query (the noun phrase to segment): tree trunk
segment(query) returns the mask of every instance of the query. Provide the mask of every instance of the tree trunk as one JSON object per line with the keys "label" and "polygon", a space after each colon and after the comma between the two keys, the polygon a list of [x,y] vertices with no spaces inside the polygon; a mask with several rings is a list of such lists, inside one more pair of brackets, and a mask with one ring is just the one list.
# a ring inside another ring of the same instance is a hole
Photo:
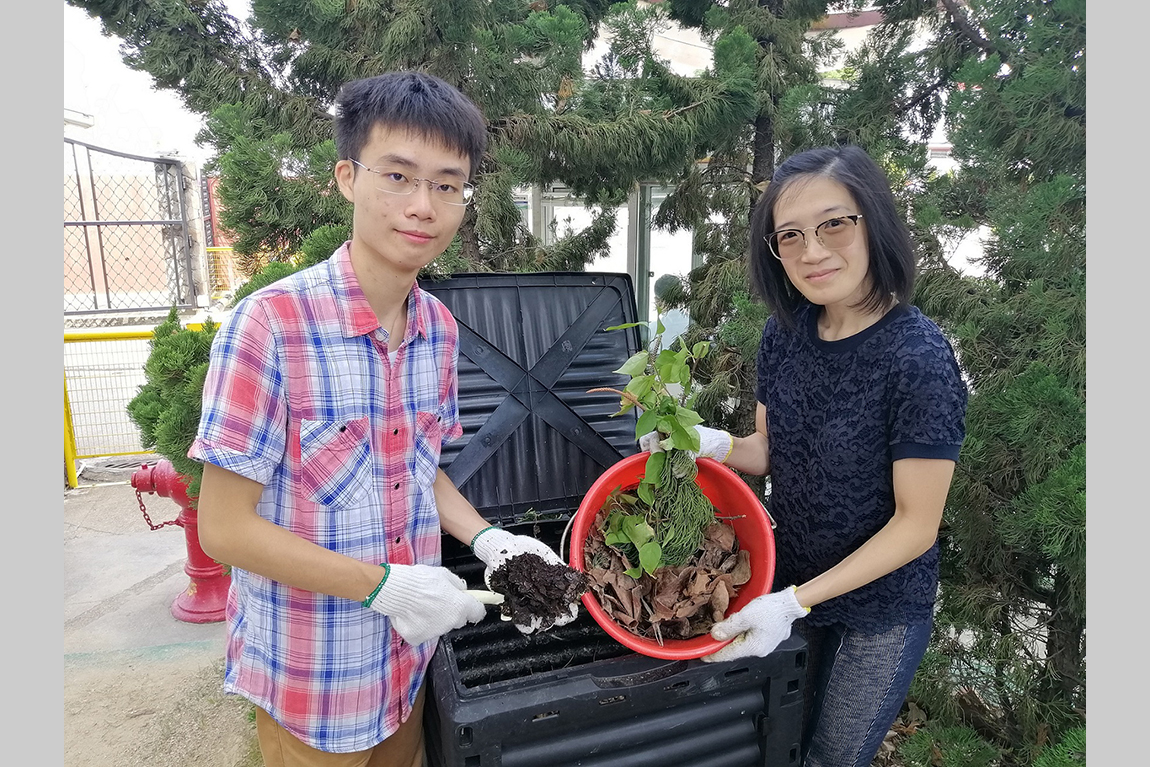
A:
{"label": "tree trunk", "polygon": [[458,231],[461,242],[461,255],[470,264],[479,264],[483,261],[478,241],[476,226],[477,213],[474,204],[466,207],[464,219]]}
{"label": "tree trunk", "polygon": [[1084,683],[1082,672],[1085,647],[1085,614],[1071,606],[1071,594],[1073,586],[1064,570],[1060,568],[1055,570],[1054,595],[1047,644],[1047,669],[1051,676],[1051,684],[1045,692],[1049,702],[1062,702],[1067,708],[1082,708],[1084,700]]}
{"label": "tree trunk", "polygon": [[775,144],[772,119],[761,111],[755,120],[755,133],[753,147],[752,184],[759,184],[770,179],[774,172],[775,166]]}

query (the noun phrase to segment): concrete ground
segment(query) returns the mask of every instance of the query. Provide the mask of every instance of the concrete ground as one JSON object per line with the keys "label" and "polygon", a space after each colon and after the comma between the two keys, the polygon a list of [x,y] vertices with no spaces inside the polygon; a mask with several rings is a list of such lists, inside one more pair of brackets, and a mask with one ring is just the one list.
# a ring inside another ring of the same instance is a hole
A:
{"label": "concrete ground", "polygon": [[130,483],[131,468],[82,470],[80,488],[64,490],[64,693],[65,765],[93,767],[131,767],[139,765],[247,767],[260,764],[249,704],[239,698],[223,696],[221,689],[225,628],[223,622],[191,623],[174,618],[171,603],[193,583],[184,569],[189,554],[183,528],[172,524],[151,531],[140,509],[141,499],[154,525],[176,519],[181,509],[173,500],[153,494],[138,495]]}

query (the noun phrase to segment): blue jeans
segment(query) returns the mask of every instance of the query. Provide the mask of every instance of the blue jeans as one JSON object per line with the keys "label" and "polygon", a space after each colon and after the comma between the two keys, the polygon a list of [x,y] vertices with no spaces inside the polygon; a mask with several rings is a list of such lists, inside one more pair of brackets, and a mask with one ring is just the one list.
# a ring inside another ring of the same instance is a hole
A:
{"label": "blue jeans", "polygon": [[932,622],[898,626],[880,634],[864,634],[839,624],[822,627],[808,627],[800,620],[795,626],[808,642],[808,672],[802,746],[804,767],[869,767],[904,701],[912,680],[928,646]]}

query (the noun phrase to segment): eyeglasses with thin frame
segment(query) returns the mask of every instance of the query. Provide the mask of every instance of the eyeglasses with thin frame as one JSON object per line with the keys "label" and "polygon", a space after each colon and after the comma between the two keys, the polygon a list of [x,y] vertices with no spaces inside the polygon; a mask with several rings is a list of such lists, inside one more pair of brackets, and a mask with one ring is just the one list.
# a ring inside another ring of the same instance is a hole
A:
{"label": "eyeglasses with thin frame", "polygon": [[857,222],[863,218],[863,214],[853,214],[829,219],[814,227],[782,229],[766,235],[765,239],[773,255],[780,260],[789,260],[803,254],[807,248],[806,231],[814,229],[815,238],[825,249],[838,250],[848,247],[853,243],[857,229]]}
{"label": "eyeglasses with thin frame", "polygon": [[354,159],[350,159],[353,164],[375,175],[376,179],[375,186],[378,190],[392,194],[401,195],[412,195],[422,182],[426,183],[433,200],[447,204],[462,206],[468,204],[474,193],[474,185],[465,182],[457,183],[440,181],[422,178],[410,177],[397,170],[371,168]]}

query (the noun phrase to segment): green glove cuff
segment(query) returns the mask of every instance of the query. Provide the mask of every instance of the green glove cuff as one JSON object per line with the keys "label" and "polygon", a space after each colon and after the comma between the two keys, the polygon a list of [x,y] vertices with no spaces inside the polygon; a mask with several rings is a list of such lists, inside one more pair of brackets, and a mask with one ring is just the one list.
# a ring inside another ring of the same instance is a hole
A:
{"label": "green glove cuff", "polygon": [[371,593],[361,604],[365,607],[370,608],[373,602],[386,582],[390,573],[390,566],[386,563],[381,563],[380,566],[384,568],[384,575],[382,579]]}
{"label": "green glove cuff", "polygon": [[469,547],[474,549],[476,542],[483,533],[494,530],[501,529],[496,526],[492,525],[477,532],[470,542]]}

